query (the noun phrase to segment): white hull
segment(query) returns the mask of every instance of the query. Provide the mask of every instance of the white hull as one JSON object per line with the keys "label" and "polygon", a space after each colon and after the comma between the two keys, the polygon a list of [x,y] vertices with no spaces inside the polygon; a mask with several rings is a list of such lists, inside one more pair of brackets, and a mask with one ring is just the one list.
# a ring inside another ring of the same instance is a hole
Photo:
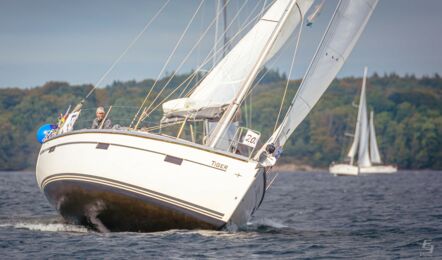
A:
{"label": "white hull", "polygon": [[389,174],[397,172],[397,168],[394,166],[388,165],[384,165],[365,167],[360,167],[352,165],[346,164],[334,164],[329,167],[329,169],[330,173],[335,175],[336,176],[342,175],[351,176],[363,175],[378,174]]}
{"label": "white hull", "polygon": [[264,198],[265,173],[263,168],[259,168],[257,163],[246,158],[213,150],[199,145],[151,134],[124,131],[102,130],[73,131],[49,140],[43,144],[37,162],[36,174],[38,185],[51,203],[67,221],[88,225],[99,230],[101,226],[112,231],[153,231],[174,228],[199,228],[218,229],[230,224],[241,225],[247,221]]}

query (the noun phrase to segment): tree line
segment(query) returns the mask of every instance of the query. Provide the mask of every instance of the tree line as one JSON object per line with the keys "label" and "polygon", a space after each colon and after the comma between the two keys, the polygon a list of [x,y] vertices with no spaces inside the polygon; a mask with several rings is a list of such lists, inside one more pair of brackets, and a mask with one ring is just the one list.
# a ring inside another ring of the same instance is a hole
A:
{"label": "tree line", "polygon": [[[395,74],[381,75],[375,74],[367,79],[367,102],[369,109],[374,111],[378,145],[384,162],[395,164],[402,169],[442,169],[442,108],[441,104],[442,90],[442,79],[438,74],[418,78],[412,75],[399,76]],[[89,85],[71,85],[65,82],[48,82],[42,86],[28,89],[16,88],[0,88],[0,170],[13,170],[34,169],[40,145],[35,138],[36,131],[43,123],[56,123],[58,115],[64,112],[69,105],[75,106],[93,86]],[[327,167],[331,162],[343,160],[353,139],[346,134],[354,132],[357,110],[352,104],[358,103],[362,78],[348,77],[334,80],[324,95],[306,119],[298,128],[286,145],[280,163],[291,163],[309,165],[316,167]],[[276,71],[265,71],[263,79],[251,93],[242,108],[242,124],[262,132],[261,140],[265,140],[273,131],[286,81],[285,76]],[[97,89],[84,106],[90,111],[88,120],[92,120],[95,108],[100,105],[107,106],[131,107],[134,113],[155,81],[147,79],[142,81],[115,82],[104,88]],[[289,83],[287,97],[283,104],[283,112],[287,108],[299,85],[300,80],[294,80]],[[160,99],[166,97],[172,90],[186,79],[188,75],[181,75],[172,79]],[[163,78],[153,93],[157,93],[169,79]],[[152,116],[157,121],[162,114],[158,112]],[[151,102],[156,95],[151,95],[147,102]],[[126,117],[125,125],[132,119]]]}

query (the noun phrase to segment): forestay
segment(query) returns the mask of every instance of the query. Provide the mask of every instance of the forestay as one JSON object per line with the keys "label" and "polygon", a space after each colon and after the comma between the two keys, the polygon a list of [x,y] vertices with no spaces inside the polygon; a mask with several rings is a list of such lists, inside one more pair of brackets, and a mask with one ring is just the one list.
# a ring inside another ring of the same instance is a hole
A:
{"label": "forestay", "polygon": [[262,58],[263,52],[266,48],[276,29],[287,11],[291,10],[269,51],[265,54],[263,63],[258,65],[261,67],[277,53],[290,36],[300,22],[301,18],[298,8],[287,9],[297,3],[304,14],[310,7],[313,0],[276,0],[258,22],[226,56],[225,58],[218,63],[189,97],[169,101],[163,104],[163,110],[166,117],[185,117],[185,116],[210,118],[214,119],[219,118],[224,110],[234,99],[238,94],[242,88],[246,88],[245,83],[252,71]]}
{"label": "forestay", "polygon": [[278,147],[283,146],[289,137],[297,127],[304,119],[325,91],[337,74],[348,57],[365,27],[378,1],[379,0],[341,0],[338,5],[337,8],[311,63],[283,121],[277,130],[268,141],[268,143],[273,143]]}

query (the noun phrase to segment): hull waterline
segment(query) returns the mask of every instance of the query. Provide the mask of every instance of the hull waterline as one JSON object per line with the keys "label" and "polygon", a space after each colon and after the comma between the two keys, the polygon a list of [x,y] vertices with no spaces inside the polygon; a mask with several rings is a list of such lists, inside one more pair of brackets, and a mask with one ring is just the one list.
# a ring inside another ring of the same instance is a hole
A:
{"label": "hull waterline", "polygon": [[334,164],[329,167],[329,172],[334,175],[337,176],[355,176],[362,175],[385,174],[391,174],[397,172],[397,168],[395,166],[387,165],[383,165],[364,167],[359,167],[354,165],[344,164]]}

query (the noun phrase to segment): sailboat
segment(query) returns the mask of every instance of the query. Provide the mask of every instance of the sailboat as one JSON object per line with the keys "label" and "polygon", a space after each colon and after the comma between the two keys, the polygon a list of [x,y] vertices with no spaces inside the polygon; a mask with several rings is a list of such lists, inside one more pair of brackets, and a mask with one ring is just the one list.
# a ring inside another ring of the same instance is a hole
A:
{"label": "sailboat", "polygon": [[[84,100],[73,109],[59,127],[48,132],[39,151],[36,169],[37,182],[47,199],[68,222],[84,225],[98,230],[119,231],[155,231],[171,229],[211,229],[234,228],[245,224],[262,203],[267,189],[271,183],[269,176],[289,137],[318,101],[347,59],[366,25],[376,5],[378,0],[340,0],[338,4],[295,97],[281,122],[268,140],[262,141],[259,130],[239,127],[235,119],[242,103],[252,87],[259,72],[270,59],[275,56],[296,28],[301,28],[305,16],[312,4],[313,0],[275,0],[263,13],[259,20],[196,86],[188,96],[169,100],[162,105],[163,117],[158,128],[163,129],[170,124],[179,124],[176,135],[147,130],[139,125],[147,117],[146,108],[139,116],[136,124],[112,129],[75,129],[75,119],[80,117]],[[196,122],[203,125],[203,138],[193,137]],[[183,138],[186,126],[190,129],[191,139]]]}
{"label": "sailboat", "polygon": [[[355,132],[353,142],[347,156],[349,160],[349,164],[332,164],[329,169],[330,173],[337,175],[352,175],[384,173],[393,173],[397,171],[397,167],[390,165],[380,165],[382,163],[377,143],[374,122],[374,114],[372,110],[370,113],[370,119],[368,124],[367,114],[366,93],[366,85],[367,67],[365,67],[361,91]],[[357,152],[358,155],[357,165],[354,165],[354,159]]]}

